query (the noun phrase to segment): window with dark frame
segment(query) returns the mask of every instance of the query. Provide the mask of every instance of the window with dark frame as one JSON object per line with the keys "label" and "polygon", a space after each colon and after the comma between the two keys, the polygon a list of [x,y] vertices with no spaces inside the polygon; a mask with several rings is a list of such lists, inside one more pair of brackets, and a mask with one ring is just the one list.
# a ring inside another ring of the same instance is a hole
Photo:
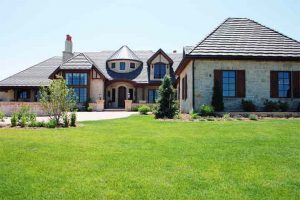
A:
{"label": "window with dark frame", "polygon": [[116,67],[116,63],[112,63],[111,66],[111,68],[115,68]]}
{"label": "window with dark frame", "polygon": [[130,68],[133,69],[135,68],[135,63],[130,63]]}
{"label": "window with dark frame", "polygon": [[129,89],[129,100],[133,100],[133,89],[131,89],[133,88]]}
{"label": "window with dark frame", "polygon": [[164,78],[164,77],[166,74],[166,64],[164,63],[158,63],[154,64],[154,78],[156,79],[160,79]]}
{"label": "window with dark frame", "polygon": [[114,87],[112,90],[112,102],[115,102],[115,98],[116,100],[115,96],[116,90]]}
{"label": "window with dark frame", "polygon": [[126,62],[120,62],[120,70],[125,70],[125,65],[126,67],[125,63]]}
{"label": "window with dark frame", "polygon": [[23,91],[19,91],[18,94],[18,99],[29,99],[29,95],[30,97],[29,92],[28,90],[21,90]]}
{"label": "window with dark frame", "polygon": [[237,92],[236,85],[236,71],[223,71],[222,74],[222,82],[223,96],[226,97],[236,97]]}
{"label": "window with dark frame", "polygon": [[159,98],[159,94],[158,90],[154,89],[149,89],[148,92],[148,103],[156,103],[158,98]]}
{"label": "window with dark frame", "polygon": [[284,72],[278,72],[278,97],[280,97],[285,98],[290,97],[291,92],[291,88],[290,83],[291,85],[290,76],[290,72],[286,72],[286,71]]}
{"label": "window with dark frame", "polygon": [[78,103],[85,103],[87,100],[87,87],[88,77],[87,73],[66,73],[65,75],[66,83],[68,86],[74,89],[75,97]]}

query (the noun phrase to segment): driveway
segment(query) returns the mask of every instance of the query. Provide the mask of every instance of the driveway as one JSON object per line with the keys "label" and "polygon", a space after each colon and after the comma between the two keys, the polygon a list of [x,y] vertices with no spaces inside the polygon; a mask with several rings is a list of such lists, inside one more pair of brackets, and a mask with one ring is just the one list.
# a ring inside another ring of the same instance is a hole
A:
{"label": "driveway", "polygon": [[[137,114],[137,112],[113,111],[115,112],[104,111],[106,112],[77,112],[77,121],[81,122],[83,121],[87,121],[104,120],[113,119],[124,118],[128,117],[134,114]],[[10,124],[10,117],[7,118],[6,117],[4,122],[0,122],[0,126]],[[37,117],[37,121],[48,121],[49,118],[47,117]]]}

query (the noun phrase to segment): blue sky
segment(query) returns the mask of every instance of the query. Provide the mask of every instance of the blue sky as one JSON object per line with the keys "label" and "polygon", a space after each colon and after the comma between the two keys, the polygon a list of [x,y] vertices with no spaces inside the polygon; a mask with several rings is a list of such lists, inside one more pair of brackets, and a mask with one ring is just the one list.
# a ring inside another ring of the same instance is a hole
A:
{"label": "blue sky", "polygon": [[65,1],[53,0],[49,1],[33,0],[0,0],[0,79],[5,78],[52,56],[61,55],[64,46],[65,34],[72,34],[74,51],[91,51],[114,50],[125,44],[134,50],[156,50],[160,48],[168,52],[175,50],[181,52],[184,45],[194,45],[202,39],[228,17],[245,17],[250,18],[279,31],[299,41],[300,37],[300,0],[265,1],[229,0],[224,1],[218,0],[203,1],[197,0],[186,0],[174,1],[155,0],[141,1],[133,0],[127,1],[123,0],[101,0]]}

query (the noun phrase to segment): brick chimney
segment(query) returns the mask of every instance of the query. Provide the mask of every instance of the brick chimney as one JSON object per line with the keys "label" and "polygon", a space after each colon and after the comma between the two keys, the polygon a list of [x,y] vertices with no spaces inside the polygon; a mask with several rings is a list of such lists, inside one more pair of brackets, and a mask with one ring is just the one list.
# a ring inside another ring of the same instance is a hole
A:
{"label": "brick chimney", "polygon": [[72,37],[70,35],[66,35],[65,46],[65,50],[63,52],[63,62],[64,62],[70,58],[73,57],[72,42]]}

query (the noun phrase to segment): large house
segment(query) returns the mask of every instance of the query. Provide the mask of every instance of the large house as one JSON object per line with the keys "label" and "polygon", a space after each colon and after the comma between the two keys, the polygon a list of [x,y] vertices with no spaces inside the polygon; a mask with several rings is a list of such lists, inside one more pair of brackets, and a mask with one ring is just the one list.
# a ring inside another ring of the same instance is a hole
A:
{"label": "large house", "polygon": [[[39,99],[38,90],[40,86],[46,86],[58,75],[64,77],[68,86],[74,88],[80,105],[89,102],[94,105],[96,110],[103,110],[103,108],[128,108],[127,103],[137,103],[154,103],[158,95],[157,90],[164,75],[170,75],[177,90],[181,113],[199,109],[200,105],[211,103],[214,85],[221,87],[226,111],[234,111],[241,110],[241,99],[250,99],[261,109],[265,100],[279,100],[289,102],[292,111],[299,107],[300,97],[300,43],[278,32],[249,19],[243,18],[228,18],[197,45],[184,47],[183,53],[167,53],[160,49],[155,52],[150,50],[142,51],[133,51],[126,45],[115,51],[85,52],[72,52],[72,37],[67,35],[65,46],[62,57],[56,56],[35,65],[0,82],[0,109],[9,105],[20,105],[20,102],[35,102]],[[4,102],[15,102],[8,104]]]}
{"label": "large house", "polygon": [[253,101],[256,106],[261,110],[265,101],[267,100],[288,102],[292,110],[299,110],[300,96],[300,43],[297,41],[252,20],[244,18],[228,18],[204,39],[194,47],[188,47],[184,49],[184,55],[180,64],[176,70],[176,74],[179,78],[177,87],[180,94],[180,107],[182,112],[188,112],[192,110],[198,110],[201,104],[210,104],[212,99],[213,87],[217,83],[223,94],[225,111],[241,111],[241,100],[245,98]]}
{"label": "large house", "polygon": [[96,103],[99,100],[103,100],[105,108],[125,108],[125,100],[130,100],[134,103],[155,103],[158,95],[158,88],[164,76],[168,75],[175,81],[175,71],[182,58],[182,54],[174,52],[167,54],[161,49],[155,52],[150,50],[132,51],[126,44],[116,51],[82,52],[74,53],[72,50],[72,39],[70,35],[67,35],[65,43],[65,50],[62,57],[56,56],[48,59],[23,71],[5,79],[0,82],[0,99],[4,101],[31,102],[38,101],[38,91],[40,87],[49,85],[50,81],[59,75],[64,77],[68,86],[74,88],[79,104],[85,105],[86,102]]}

